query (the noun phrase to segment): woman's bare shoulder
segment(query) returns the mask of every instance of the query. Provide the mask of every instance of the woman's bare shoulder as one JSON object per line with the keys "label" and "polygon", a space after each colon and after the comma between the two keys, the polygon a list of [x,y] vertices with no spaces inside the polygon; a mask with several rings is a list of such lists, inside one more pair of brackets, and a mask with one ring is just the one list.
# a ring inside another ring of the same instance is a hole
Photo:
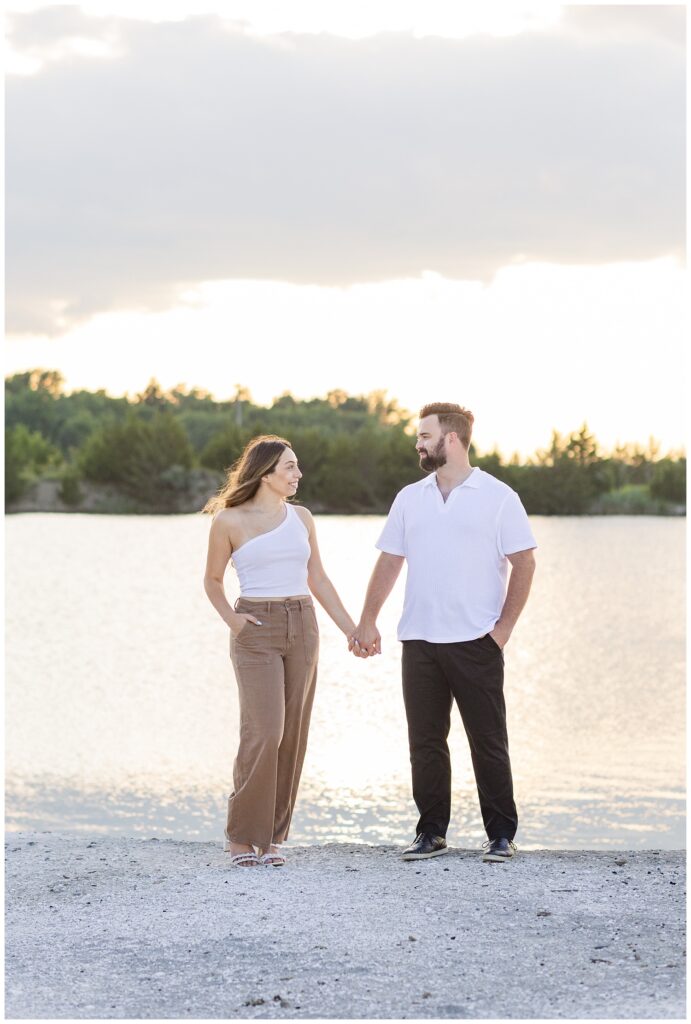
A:
{"label": "woman's bare shoulder", "polygon": [[214,522],[214,529],[218,538],[222,537],[229,546],[231,553],[243,542],[244,533],[243,530],[243,514],[239,507],[231,507],[223,509],[217,513]]}
{"label": "woman's bare shoulder", "polygon": [[221,531],[228,532],[241,521],[242,514],[237,507],[230,507],[220,510],[216,515],[214,521],[217,529]]}

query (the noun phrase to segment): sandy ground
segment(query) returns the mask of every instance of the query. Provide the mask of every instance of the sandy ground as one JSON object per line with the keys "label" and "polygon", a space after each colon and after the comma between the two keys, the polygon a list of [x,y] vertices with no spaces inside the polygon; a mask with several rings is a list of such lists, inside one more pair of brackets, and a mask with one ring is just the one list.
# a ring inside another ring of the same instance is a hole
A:
{"label": "sandy ground", "polygon": [[397,848],[348,845],[292,848],[286,868],[232,868],[220,844],[97,837],[73,833],[11,833],[7,844],[6,1011],[7,1018],[680,1018],[684,1016],[684,853],[644,851],[629,853],[520,851],[510,864],[483,865],[477,851],[457,850],[431,861],[402,863]]}

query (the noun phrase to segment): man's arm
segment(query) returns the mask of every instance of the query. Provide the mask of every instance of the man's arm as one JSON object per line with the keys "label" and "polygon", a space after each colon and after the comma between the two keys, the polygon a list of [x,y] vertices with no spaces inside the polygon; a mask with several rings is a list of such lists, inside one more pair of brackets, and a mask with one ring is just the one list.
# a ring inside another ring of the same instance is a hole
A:
{"label": "man's arm", "polygon": [[505,600],[500,617],[490,634],[497,644],[502,648],[506,645],[528,598],[535,569],[535,559],[533,549],[528,549],[507,555],[512,567]]}
{"label": "man's arm", "polygon": [[372,655],[381,652],[381,637],[376,625],[376,619],[385,601],[389,595],[400,573],[405,557],[382,552],[379,557],[370,578],[360,622],[356,628],[349,649],[353,649],[355,640],[359,642],[360,651]]}

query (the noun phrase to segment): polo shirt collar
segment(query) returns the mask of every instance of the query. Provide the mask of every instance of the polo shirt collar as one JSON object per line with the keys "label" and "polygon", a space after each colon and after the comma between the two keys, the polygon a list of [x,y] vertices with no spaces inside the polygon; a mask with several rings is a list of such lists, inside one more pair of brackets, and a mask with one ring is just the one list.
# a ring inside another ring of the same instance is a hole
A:
{"label": "polo shirt collar", "polygon": [[[463,487],[479,488],[481,486],[480,477],[480,468],[474,466],[470,474],[462,484],[456,486]],[[437,486],[437,476],[436,472],[429,475],[424,481],[423,486],[429,487],[433,486]]]}

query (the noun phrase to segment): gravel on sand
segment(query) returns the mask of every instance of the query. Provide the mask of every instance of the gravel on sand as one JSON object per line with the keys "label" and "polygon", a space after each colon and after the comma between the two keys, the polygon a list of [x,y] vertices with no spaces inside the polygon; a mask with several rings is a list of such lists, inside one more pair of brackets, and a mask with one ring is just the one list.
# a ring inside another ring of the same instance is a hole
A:
{"label": "gravel on sand", "polygon": [[130,838],[60,832],[9,833],[6,878],[6,1017],[11,1018],[342,1018],[684,1018],[684,886],[684,852],[520,851],[509,864],[483,864],[477,850],[452,849],[447,855],[420,862],[402,862],[399,848],[345,844],[289,848],[286,867],[232,868],[219,843]]}

